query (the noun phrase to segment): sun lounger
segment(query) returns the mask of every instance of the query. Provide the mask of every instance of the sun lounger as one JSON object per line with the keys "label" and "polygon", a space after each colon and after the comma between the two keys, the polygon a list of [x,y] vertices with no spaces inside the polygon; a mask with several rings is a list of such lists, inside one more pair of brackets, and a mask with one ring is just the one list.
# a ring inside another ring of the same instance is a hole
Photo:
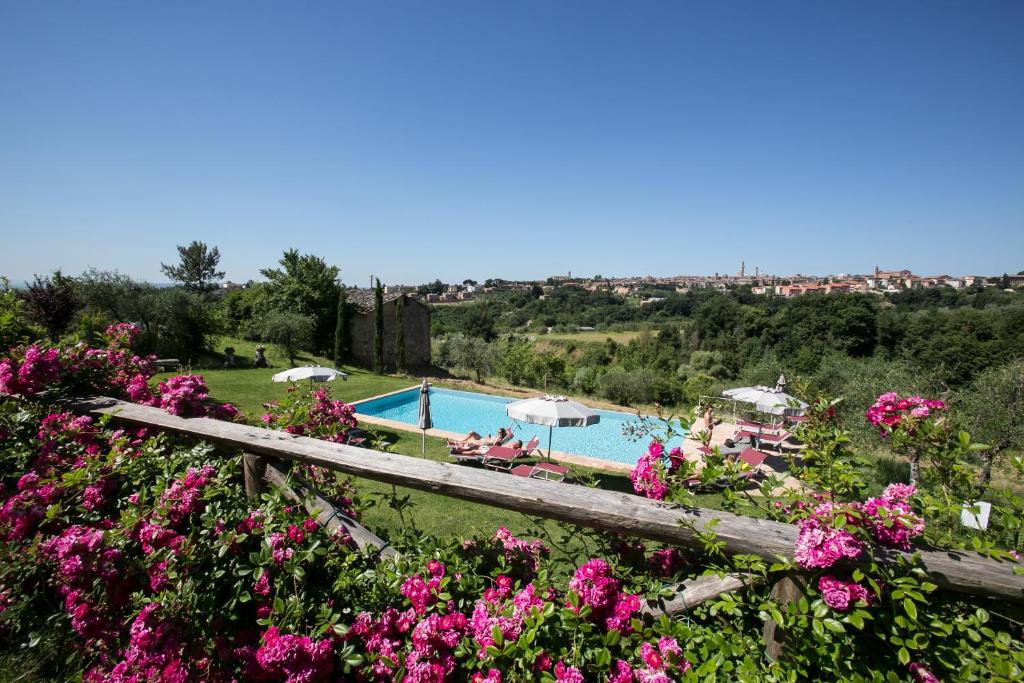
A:
{"label": "sun lounger", "polygon": [[774,450],[780,450],[784,442],[788,440],[793,435],[788,430],[779,434],[763,434],[756,436],[757,442],[756,442],[759,448],[770,448]]}
{"label": "sun lounger", "polygon": [[525,457],[523,450],[502,446],[492,446],[485,453],[482,461],[485,467],[501,471],[511,471],[517,460]]}
{"label": "sun lounger", "polygon": [[748,478],[752,477],[760,471],[761,464],[767,459],[768,455],[752,448],[747,448],[739,456],[740,461],[752,468]]}
{"label": "sun lounger", "polygon": [[738,419],[736,423],[743,429],[750,431],[771,432],[780,431],[784,429],[784,423],[765,423],[741,419]]}
{"label": "sun lounger", "polygon": [[523,464],[515,466],[510,470],[513,475],[529,478],[536,478],[561,482],[569,472],[569,468],[551,463],[543,462],[532,465]]}
{"label": "sun lounger", "polygon": [[529,456],[535,453],[538,455],[542,455],[538,447],[539,445],[539,438],[535,435],[522,449],[522,451],[525,456]]}

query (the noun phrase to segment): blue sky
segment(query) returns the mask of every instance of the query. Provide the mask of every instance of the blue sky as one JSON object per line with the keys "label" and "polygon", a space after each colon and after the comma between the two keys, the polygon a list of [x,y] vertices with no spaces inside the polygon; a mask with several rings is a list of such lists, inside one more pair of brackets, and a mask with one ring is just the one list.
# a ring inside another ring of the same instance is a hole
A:
{"label": "blue sky", "polygon": [[734,272],[742,259],[769,272],[866,272],[876,265],[934,275],[1024,271],[1024,7],[1021,2],[385,2],[49,3],[0,1],[0,273],[19,280],[60,267],[72,274],[92,265],[162,282],[158,264],[175,260],[175,245],[198,239],[219,247],[228,278],[244,282],[292,246],[340,266],[345,283],[361,285],[374,273],[386,282],[538,277],[556,273],[620,275]]}

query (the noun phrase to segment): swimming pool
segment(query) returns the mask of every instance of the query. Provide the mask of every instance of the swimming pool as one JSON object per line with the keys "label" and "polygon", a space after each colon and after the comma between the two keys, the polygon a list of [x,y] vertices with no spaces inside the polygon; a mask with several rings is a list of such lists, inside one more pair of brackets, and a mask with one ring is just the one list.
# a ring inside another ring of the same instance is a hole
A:
{"label": "swimming pool", "polygon": [[[512,420],[506,415],[505,406],[517,399],[448,389],[430,388],[432,422],[435,428],[458,433],[466,433],[473,430],[483,434],[493,434],[497,428],[512,426],[515,438],[525,442],[535,435],[540,439],[540,447],[546,450],[549,431],[547,426],[529,424]],[[618,411],[596,410],[600,417],[598,424],[580,428],[555,428],[553,434],[553,450],[587,456],[632,465],[646,449],[646,439],[639,441],[623,433],[623,426],[638,423],[637,415]],[[415,387],[398,393],[354,403],[357,413],[414,425],[418,418],[419,387]],[[669,445],[681,445],[683,437],[676,437]]]}

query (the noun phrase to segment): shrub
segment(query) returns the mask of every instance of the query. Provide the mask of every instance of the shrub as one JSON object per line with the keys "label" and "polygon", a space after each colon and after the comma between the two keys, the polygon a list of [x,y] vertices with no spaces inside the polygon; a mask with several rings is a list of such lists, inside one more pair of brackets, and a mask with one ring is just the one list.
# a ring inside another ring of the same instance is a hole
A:
{"label": "shrub", "polygon": [[277,345],[281,353],[289,359],[290,365],[295,366],[298,353],[302,350],[308,349],[312,341],[313,327],[313,321],[308,317],[295,313],[279,311],[275,311],[265,315],[260,324],[261,335],[263,340]]}
{"label": "shrub", "polygon": [[650,402],[652,398],[651,387],[651,377],[644,371],[628,371],[618,368],[613,368],[598,378],[598,388],[603,397],[615,403],[622,405],[631,405]]}

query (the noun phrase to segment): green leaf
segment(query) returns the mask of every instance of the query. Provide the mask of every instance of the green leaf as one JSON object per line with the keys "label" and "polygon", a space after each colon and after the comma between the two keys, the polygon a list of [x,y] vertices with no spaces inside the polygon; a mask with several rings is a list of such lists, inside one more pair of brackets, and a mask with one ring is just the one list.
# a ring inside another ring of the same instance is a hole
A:
{"label": "green leaf", "polygon": [[903,605],[906,612],[911,619],[916,621],[917,617],[917,611],[916,604],[909,598],[905,598],[903,601]]}

